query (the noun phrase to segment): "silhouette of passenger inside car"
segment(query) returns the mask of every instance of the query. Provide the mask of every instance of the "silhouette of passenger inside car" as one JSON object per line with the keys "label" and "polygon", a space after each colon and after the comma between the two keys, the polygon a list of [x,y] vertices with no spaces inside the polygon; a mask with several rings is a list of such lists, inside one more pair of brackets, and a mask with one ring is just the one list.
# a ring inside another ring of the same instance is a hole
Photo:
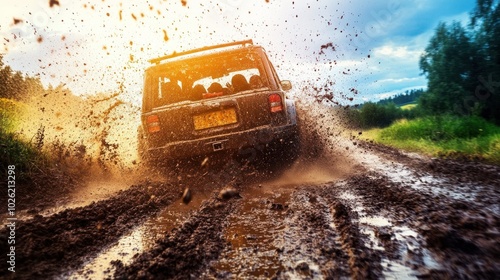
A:
{"label": "silhouette of passenger inside car", "polygon": [[207,92],[204,86],[200,84],[196,84],[191,91],[190,96],[190,100],[195,101],[203,99],[203,94]]}
{"label": "silhouette of passenger inside car", "polygon": [[223,88],[221,84],[216,82],[215,82],[211,84],[208,89],[208,93],[214,93],[223,92]]}
{"label": "silhouette of passenger inside car", "polygon": [[254,75],[250,77],[249,82],[251,89],[256,89],[264,87],[264,85],[260,76],[258,75]]}
{"label": "silhouette of passenger inside car", "polygon": [[250,86],[244,76],[240,74],[237,74],[232,77],[231,81],[233,89],[233,93],[237,93],[242,91],[249,90],[250,88]]}
{"label": "silhouette of passenger inside car", "polygon": [[172,81],[169,82],[163,83],[162,82],[161,89],[161,95],[159,95],[158,106],[162,106],[178,102],[180,101],[182,96],[181,97],[182,92],[181,88],[176,82]]}

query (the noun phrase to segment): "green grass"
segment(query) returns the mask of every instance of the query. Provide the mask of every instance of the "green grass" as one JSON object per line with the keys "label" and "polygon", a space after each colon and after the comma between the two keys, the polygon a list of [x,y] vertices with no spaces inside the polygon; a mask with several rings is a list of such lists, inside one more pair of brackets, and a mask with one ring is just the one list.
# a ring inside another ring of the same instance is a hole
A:
{"label": "green grass", "polygon": [[1,145],[0,150],[0,167],[6,170],[8,165],[16,165],[16,169],[24,173],[30,173],[32,169],[38,166],[43,166],[47,161],[47,156],[42,153],[37,145],[22,139],[21,138],[19,132],[23,115],[28,111],[28,106],[20,102],[9,99],[0,98],[0,141]]}
{"label": "green grass", "polygon": [[428,117],[412,120],[401,120],[384,129],[373,129],[363,133],[364,136],[377,142],[405,150],[422,153],[433,156],[446,157],[462,157],[474,159],[479,159],[492,163],[500,165],[500,127],[488,122],[481,118],[477,117],[464,117],[440,116],[438,117]]}
{"label": "green grass", "polygon": [[417,104],[415,103],[409,103],[411,104],[406,104],[402,106],[399,107],[403,110],[411,110],[415,108],[416,106],[417,108]]}
{"label": "green grass", "polygon": [[86,147],[77,142],[66,143],[58,139],[47,142],[45,138],[45,126],[40,126],[34,135],[26,135],[26,131],[23,129],[29,121],[33,109],[24,103],[8,99],[0,98],[0,170],[7,170],[8,165],[15,165],[17,170],[20,172],[25,181],[29,181],[33,178],[41,174],[50,174],[55,171],[66,175],[73,175],[74,177],[86,174],[89,170],[91,161],[86,151]]}
{"label": "green grass", "polygon": [[23,115],[28,111],[28,107],[23,103],[19,102],[9,99],[4,98],[0,98],[0,130],[3,132],[12,132],[16,130],[19,126]]}

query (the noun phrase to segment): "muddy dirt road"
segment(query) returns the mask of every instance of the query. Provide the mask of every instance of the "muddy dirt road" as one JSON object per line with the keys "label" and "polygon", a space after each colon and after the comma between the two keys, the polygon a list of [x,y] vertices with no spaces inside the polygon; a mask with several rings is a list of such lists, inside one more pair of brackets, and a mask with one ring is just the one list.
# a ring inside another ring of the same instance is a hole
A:
{"label": "muddy dirt road", "polygon": [[[143,179],[131,185],[124,183],[96,201],[86,200],[42,211],[24,211],[16,225],[16,272],[1,271],[0,278],[37,279],[45,278],[72,279],[300,279],[372,279],[459,278],[492,279],[500,275],[500,168],[481,164],[431,159],[359,141],[347,141],[338,145],[350,152],[307,161],[299,159],[293,166],[284,170],[241,166],[233,171],[221,169],[211,172],[184,173],[173,179]],[[228,186],[235,188],[241,197],[221,198],[219,191]],[[192,192],[192,199],[188,205],[182,204],[181,195],[187,186]],[[8,232],[2,228],[0,240],[6,240]],[[6,242],[2,242],[1,252],[7,252]],[[6,262],[6,254],[2,254],[2,263]],[[102,181],[93,185],[102,187]]]}

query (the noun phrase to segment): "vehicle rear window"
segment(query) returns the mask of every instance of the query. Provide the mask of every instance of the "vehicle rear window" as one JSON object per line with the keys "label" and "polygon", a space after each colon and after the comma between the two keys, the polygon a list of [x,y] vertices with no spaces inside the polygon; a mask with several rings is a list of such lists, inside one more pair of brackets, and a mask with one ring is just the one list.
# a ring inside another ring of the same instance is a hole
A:
{"label": "vehicle rear window", "polygon": [[151,97],[152,107],[159,107],[175,103],[186,101],[195,101],[227,95],[243,93],[268,88],[268,82],[262,66],[261,58],[258,55],[250,53],[243,53],[241,54],[223,55],[203,57],[177,61],[160,65],[148,74],[145,92]]}

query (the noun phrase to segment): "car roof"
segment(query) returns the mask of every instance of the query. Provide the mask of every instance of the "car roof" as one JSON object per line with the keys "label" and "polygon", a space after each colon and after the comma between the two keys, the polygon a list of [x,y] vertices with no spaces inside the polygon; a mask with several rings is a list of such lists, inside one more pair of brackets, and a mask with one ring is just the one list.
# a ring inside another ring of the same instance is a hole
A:
{"label": "car roof", "polygon": [[217,56],[223,54],[237,53],[243,50],[247,50],[262,49],[262,47],[254,45],[253,44],[252,40],[246,40],[244,41],[240,41],[205,47],[190,50],[178,53],[175,52],[169,55],[164,56],[149,60],[150,63],[155,64],[148,68],[154,68],[159,65],[163,64],[167,64],[170,62],[195,59],[210,56]]}

